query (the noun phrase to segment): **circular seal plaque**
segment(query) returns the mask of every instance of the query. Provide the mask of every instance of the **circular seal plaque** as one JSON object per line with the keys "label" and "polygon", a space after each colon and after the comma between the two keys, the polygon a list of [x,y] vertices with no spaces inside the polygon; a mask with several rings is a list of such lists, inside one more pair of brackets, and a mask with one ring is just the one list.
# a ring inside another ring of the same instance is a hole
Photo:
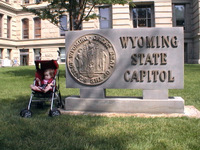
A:
{"label": "circular seal plaque", "polygon": [[116,59],[116,55],[113,47],[111,43],[104,37],[100,35],[96,34],[89,34],[81,37],[76,40],[71,46],[68,52],[67,57],[67,66],[69,71],[74,78],[79,82],[86,85],[98,85],[104,82],[110,77],[113,72],[115,68]]}

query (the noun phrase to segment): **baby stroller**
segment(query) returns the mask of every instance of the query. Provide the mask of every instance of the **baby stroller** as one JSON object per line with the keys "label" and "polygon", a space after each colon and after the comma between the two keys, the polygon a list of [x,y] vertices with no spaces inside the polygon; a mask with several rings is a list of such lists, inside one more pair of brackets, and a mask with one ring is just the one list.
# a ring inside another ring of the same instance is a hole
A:
{"label": "baby stroller", "polygon": [[[40,91],[36,91],[32,90],[32,91],[27,109],[23,109],[20,113],[20,116],[23,117],[28,118],[32,116],[32,113],[30,109],[31,107],[32,102],[36,102],[37,105],[42,106],[44,102],[49,101],[51,102],[51,107],[49,112],[49,116],[56,116],[60,115],[60,111],[57,108],[63,106],[61,98],[61,96],[59,88],[59,69],[58,71],[59,66],[56,60],[36,60],[35,63],[36,69],[35,78],[33,85],[37,85],[36,86],[39,84],[37,80],[36,80],[38,77],[41,81],[43,79],[44,71],[47,69],[53,69],[54,73],[54,77],[52,79],[51,84],[53,84],[51,90],[45,93],[44,93]],[[56,106],[58,107],[55,108],[55,105]]]}

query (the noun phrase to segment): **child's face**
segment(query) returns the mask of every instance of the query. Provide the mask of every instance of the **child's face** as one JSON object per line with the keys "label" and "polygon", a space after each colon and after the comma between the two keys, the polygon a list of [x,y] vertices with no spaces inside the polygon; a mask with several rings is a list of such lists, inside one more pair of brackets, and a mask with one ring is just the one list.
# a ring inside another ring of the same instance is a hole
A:
{"label": "child's face", "polygon": [[51,76],[49,72],[47,71],[48,72],[44,72],[44,78],[47,80],[51,79]]}

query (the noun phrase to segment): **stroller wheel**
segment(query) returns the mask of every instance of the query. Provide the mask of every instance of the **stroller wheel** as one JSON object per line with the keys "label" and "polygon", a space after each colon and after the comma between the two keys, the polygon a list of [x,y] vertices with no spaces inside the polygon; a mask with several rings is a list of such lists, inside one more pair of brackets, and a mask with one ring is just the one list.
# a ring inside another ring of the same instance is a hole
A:
{"label": "stroller wheel", "polygon": [[55,116],[59,116],[61,114],[59,110],[58,109],[54,109],[49,111],[49,116],[54,117]]}
{"label": "stroller wheel", "polygon": [[20,116],[25,118],[29,118],[32,117],[32,112],[31,111],[27,109],[23,109],[20,113]]}

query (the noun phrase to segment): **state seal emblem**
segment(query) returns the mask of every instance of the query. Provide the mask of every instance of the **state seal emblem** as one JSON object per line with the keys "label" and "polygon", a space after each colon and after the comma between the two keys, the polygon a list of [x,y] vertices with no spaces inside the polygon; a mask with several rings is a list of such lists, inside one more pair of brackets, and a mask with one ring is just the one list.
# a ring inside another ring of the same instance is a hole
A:
{"label": "state seal emblem", "polygon": [[67,56],[67,66],[70,73],[77,81],[85,85],[98,85],[104,82],[110,77],[114,70],[115,69],[116,57],[115,51],[111,43],[104,37],[100,35],[96,34],[88,34],[83,36],[82,36],[75,41],[73,43],[68,51]]}

